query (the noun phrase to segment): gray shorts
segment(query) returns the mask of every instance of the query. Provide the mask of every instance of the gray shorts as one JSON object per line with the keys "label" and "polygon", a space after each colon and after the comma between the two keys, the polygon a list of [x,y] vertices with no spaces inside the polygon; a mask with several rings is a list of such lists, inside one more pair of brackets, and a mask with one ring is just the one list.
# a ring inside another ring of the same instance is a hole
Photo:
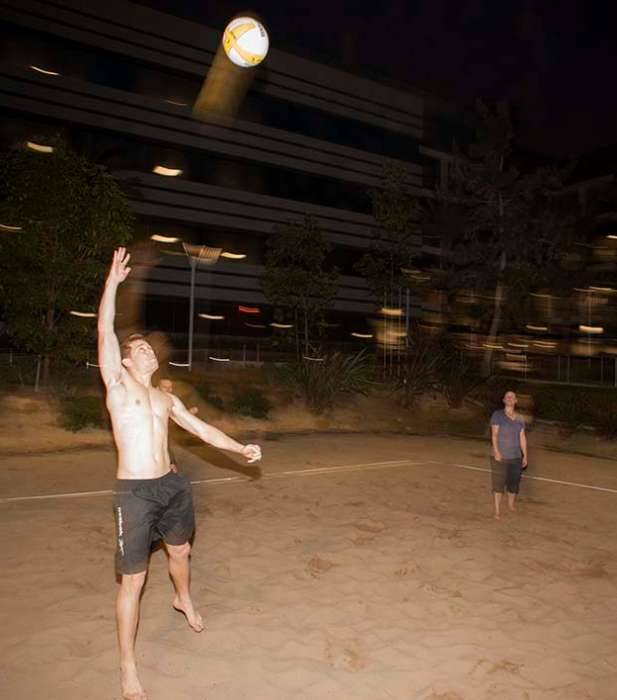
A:
{"label": "gray shorts", "polygon": [[192,536],[195,526],[194,512],[190,480],[185,475],[169,472],[162,477],[151,479],[119,479],[115,482],[113,503],[117,538],[116,569],[119,574],[136,574],[146,570],[152,544],[158,539],[162,539],[169,545],[180,545],[186,543]]}
{"label": "gray shorts", "polygon": [[520,485],[522,470],[522,458],[513,459],[498,461],[491,456],[492,491],[500,493],[506,490],[510,493],[518,494]]}

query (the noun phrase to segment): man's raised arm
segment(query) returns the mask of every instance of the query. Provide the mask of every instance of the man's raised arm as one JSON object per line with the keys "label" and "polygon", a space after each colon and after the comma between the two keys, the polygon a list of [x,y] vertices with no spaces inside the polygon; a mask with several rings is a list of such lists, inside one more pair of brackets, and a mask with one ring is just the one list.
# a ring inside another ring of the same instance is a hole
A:
{"label": "man's raised arm", "polygon": [[98,357],[101,375],[105,384],[108,389],[120,380],[122,368],[120,347],[114,328],[116,294],[119,284],[125,280],[131,270],[127,266],[130,256],[126,253],[126,249],[121,247],[115,251],[99,307],[97,328],[98,332]]}

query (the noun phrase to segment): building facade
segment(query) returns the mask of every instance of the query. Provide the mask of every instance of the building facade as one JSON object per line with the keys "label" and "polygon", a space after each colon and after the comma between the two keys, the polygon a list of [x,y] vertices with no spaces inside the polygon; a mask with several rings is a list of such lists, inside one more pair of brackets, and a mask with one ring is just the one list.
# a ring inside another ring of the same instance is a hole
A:
{"label": "building facade", "polygon": [[[158,246],[156,265],[136,267],[133,277],[145,295],[145,324],[183,337],[187,332],[191,270],[181,244],[208,246],[226,254],[214,265],[196,267],[194,279],[195,333],[257,340],[270,337],[272,313],[261,286],[266,239],[275,226],[313,216],[334,248],[333,261],[341,272],[337,296],[331,312],[332,332],[338,339],[366,330],[377,305],[354,266],[376,235],[369,190],[380,187],[386,163],[403,163],[410,192],[427,198],[446,174],[449,146],[462,128],[457,112],[431,98],[396,89],[276,50],[276,37],[265,64],[259,67],[236,120],[228,126],[194,120],[190,110],[217,51],[221,32],[121,0],[93,3],[77,0],[4,0],[0,78],[1,135],[4,145],[60,133],[73,147],[109,169],[126,186],[139,226],[135,247]],[[262,322],[247,321],[239,306],[258,307]],[[417,231],[418,255],[435,252]],[[223,316],[217,322],[198,315]]]}

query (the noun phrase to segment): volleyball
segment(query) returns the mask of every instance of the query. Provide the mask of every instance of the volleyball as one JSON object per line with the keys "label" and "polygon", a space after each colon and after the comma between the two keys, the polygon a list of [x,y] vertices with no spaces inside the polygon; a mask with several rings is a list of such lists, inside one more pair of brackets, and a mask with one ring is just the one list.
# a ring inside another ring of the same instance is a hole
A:
{"label": "volleyball", "polygon": [[240,17],[231,21],[227,26],[223,35],[222,45],[227,56],[234,64],[243,68],[254,67],[261,63],[267,54],[269,46],[269,40],[266,28],[258,21],[251,17]]}

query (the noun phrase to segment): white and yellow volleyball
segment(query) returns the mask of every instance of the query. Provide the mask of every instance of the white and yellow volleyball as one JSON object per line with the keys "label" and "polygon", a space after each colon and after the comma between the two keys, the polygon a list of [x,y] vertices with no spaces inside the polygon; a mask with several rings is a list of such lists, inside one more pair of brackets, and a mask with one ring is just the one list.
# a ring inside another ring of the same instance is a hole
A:
{"label": "white and yellow volleyball", "polygon": [[237,17],[227,25],[223,35],[222,44],[227,57],[236,65],[245,68],[254,67],[260,64],[266,56],[269,48],[269,38],[265,27],[258,21],[251,17]]}

